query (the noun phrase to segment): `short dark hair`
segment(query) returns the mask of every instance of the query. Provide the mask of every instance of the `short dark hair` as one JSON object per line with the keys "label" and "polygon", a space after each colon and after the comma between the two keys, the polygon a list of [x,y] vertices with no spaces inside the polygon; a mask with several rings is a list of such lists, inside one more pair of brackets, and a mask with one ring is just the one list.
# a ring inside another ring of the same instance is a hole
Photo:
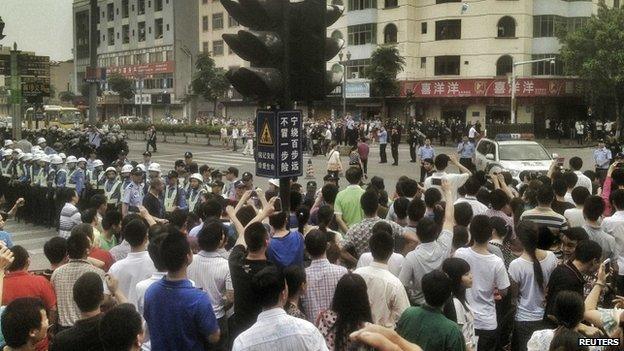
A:
{"label": "short dark hair", "polygon": [[479,190],[481,186],[481,184],[478,179],[474,176],[472,176],[468,178],[468,179],[463,185],[465,189],[467,195],[475,196]]}
{"label": "short dark hair", "polygon": [[369,245],[371,253],[374,259],[380,261],[385,261],[389,259],[392,254],[394,246],[394,239],[392,233],[392,229],[388,223],[381,221],[374,225],[372,230],[372,234],[369,240]]}
{"label": "short dark hair", "polygon": [[94,272],[86,272],[76,280],[73,286],[73,299],[77,306],[81,312],[88,312],[96,310],[100,305],[104,297],[103,286],[103,282],[100,276]]}
{"label": "short dark hair", "polygon": [[421,284],[422,289],[425,301],[429,306],[436,307],[441,307],[449,298],[451,294],[452,282],[448,275],[441,271],[436,269],[426,274],[422,277]]}
{"label": "short dark hair", "polygon": [[575,327],[583,320],[584,314],[584,299],[579,293],[568,290],[558,292],[554,299],[553,313],[559,324],[569,329],[573,329]]}
{"label": "short dark hair", "polygon": [[491,238],[492,234],[492,228],[489,222],[489,218],[485,215],[477,215],[473,217],[470,223],[470,233],[475,242],[479,244],[483,244],[488,242]]}
{"label": "short dark hair", "polygon": [[67,252],[70,259],[83,259],[91,245],[89,238],[85,235],[71,235],[67,240]]}
{"label": "short dark hair", "polygon": [[442,195],[440,191],[436,188],[430,188],[425,191],[424,195],[424,199],[425,203],[428,208],[432,208],[436,205],[435,204],[442,200]]}
{"label": "short dark hair", "polygon": [[258,272],[252,277],[251,284],[251,288],[258,300],[261,307],[266,308],[274,306],[278,303],[280,294],[282,293],[285,288],[285,281],[283,275],[277,267],[273,266],[267,266]]}
{"label": "short dark hair", "polygon": [[602,257],[602,249],[600,245],[596,242],[592,240],[581,240],[577,245],[575,251],[574,257],[583,263],[587,263],[595,259],[598,260]]}
{"label": "short dark hair", "polygon": [[407,210],[409,206],[410,200],[406,197],[400,197],[394,201],[392,205],[393,208],[396,215],[398,219],[405,219],[407,216]]}
{"label": "short dark hair", "polygon": [[403,181],[401,185],[402,193],[403,191],[403,196],[410,198],[412,198],[417,194],[419,185],[417,181],[411,178],[408,178]]}
{"label": "short dark hair", "polygon": [[118,225],[120,225],[122,221],[122,214],[118,211],[113,211],[107,211],[104,216],[103,216],[101,225],[103,230],[110,230],[113,226]]}
{"label": "short dark hair", "polygon": [[624,184],[624,169],[620,168],[616,168],[612,173],[612,177],[613,183],[617,186],[623,186]]}
{"label": "short dark hair", "polygon": [[14,256],[13,262],[9,265],[8,270],[12,272],[21,270],[25,268],[28,264],[29,254],[27,250],[23,247],[19,245],[15,245],[10,249]]}
{"label": "short dark hair", "polygon": [[164,238],[169,234],[166,232],[151,238],[147,248],[148,253],[155,267],[159,271],[165,271],[166,269],[165,265],[161,257],[160,252]]}
{"label": "short dark hair", "polygon": [[379,206],[379,199],[377,191],[369,190],[363,193],[360,199],[360,204],[365,215],[368,216],[372,216],[376,214]]}
{"label": "short dark hair", "polygon": [[99,335],[105,350],[109,351],[118,350],[128,350],[134,343],[138,335],[142,333],[142,320],[140,315],[135,309],[133,305],[127,303],[116,306],[107,312],[101,319],[99,323]]}
{"label": "short dark hair", "polygon": [[568,171],[563,173],[563,177],[562,177],[568,189],[573,188],[576,186],[578,180],[578,176],[573,172],[572,171]]}
{"label": "short dark hair", "polygon": [[423,217],[417,224],[416,233],[421,243],[425,243],[432,242],[437,239],[437,230],[438,228],[436,223],[431,219],[427,217]]}
{"label": "short dark hair", "polygon": [[[539,204],[543,205],[547,205],[551,204],[554,198],[554,194],[553,189],[550,185],[544,184],[540,186],[539,186],[536,197]],[[565,189],[565,183],[564,185],[563,183],[564,187]],[[565,195],[565,190],[564,193]]]}
{"label": "short dark hair", "polygon": [[41,311],[45,312],[45,308],[41,300],[36,298],[17,298],[7,305],[1,317],[1,329],[6,345],[12,348],[18,348],[27,344],[31,331],[41,329],[42,317]]}
{"label": "short dark hair", "polygon": [[618,210],[624,210],[624,190],[622,189],[618,189],[611,193],[610,200],[614,207]]}
{"label": "short dark hair", "polygon": [[580,205],[584,204],[587,198],[591,195],[588,189],[584,187],[580,186],[575,188],[574,188],[571,193],[572,198],[574,202],[576,205]]}
{"label": "short dark hair", "polygon": [[147,235],[147,227],[142,220],[134,220],[126,225],[124,232],[124,236],[125,240],[129,243],[131,247],[136,247],[144,243]]}
{"label": "short dark hair", "polygon": [[[587,240],[589,240],[589,237],[587,231],[582,227],[573,227],[566,230],[564,231],[560,234],[566,237],[570,240],[576,241],[579,242]],[[551,231],[546,228],[546,230]]]}
{"label": "short dark hair", "polygon": [[190,244],[184,235],[176,230],[166,235],[163,241],[159,252],[165,268],[170,272],[173,272],[181,270],[187,262],[187,256],[190,251]]}
{"label": "short dark hair", "polygon": [[240,221],[241,225],[245,226],[254,219],[257,214],[255,209],[253,206],[249,205],[243,205],[236,213],[236,218]]}
{"label": "short dark hair", "polygon": [[97,212],[95,208],[89,208],[81,213],[81,219],[82,223],[84,223],[91,224],[97,217]]}
{"label": "short dark hair", "polygon": [[223,207],[221,203],[216,200],[212,199],[207,201],[200,206],[200,214],[201,218],[205,221],[209,218],[220,218],[223,211]]}
{"label": "short dark hair", "polygon": [[268,233],[266,228],[263,224],[258,222],[254,222],[246,227],[244,232],[244,236],[245,242],[249,251],[255,252],[261,249],[266,245],[266,241],[268,237]]}
{"label": "short dark hair", "polygon": [[583,164],[583,162],[581,158],[576,156],[571,158],[570,157],[569,164],[572,170],[578,171],[582,168]]}
{"label": "short dark hair", "polygon": [[306,273],[304,268],[300,265],[294,265],[284,268],[283,271],[284,279],[286,280],[286,284],[288,287],[289,297],[294,297],[299,290],[302,283],[306,282]]}
{"label": "short dark hair", "polygon": [[345,177],[350,184],[358,184],[361,180],[363,175],[362,170],[358,167],[350,167],[345,173]]}
{"label": "short dark hair", "polygon": [[316,258],[322,256],[326,251],[328,242],[327,235],[323,232],[319,230],[312,230],[306,235],[304,240],[305,242],[305,248],[308,253],[312,258]]}
{"label": "short dark hair", "polygon": [[440,154],[436,156],[434,160],[434,164],[436,168],[436,170],[441,171],[442,171],[447,168],[449,160],[450,160],[449,156],[445,154]]}
{"label": "short dark hair", "polygon": [[472,208],[470,204],[464,201],[454,204],[454,218],[457,225],[468,226],[473,216],[473,212]]}
{"label": "short dark hair", "polygon": [[409,219],[414,222],[417,222],[422,219],[426,211],[426,206],[424,201],[419,198],[414,198],[412,201],[411,200],[407,209],[407,214]]}
{"label": "short dark hair", "polygon": [[[568,188],[565,181],[563,179],[559,178],[558,179],[554,179],[552,183],[552,189],[557,196],[565,196],[566,193]],[[538,202],[540,201],[539,198],[539,191],[538,194]]]}
{"label": "short dark hair", "polygon": [[200,248],[205,251],[216,251],[222,239],[227,237],[227,233],[226,229],[224,225],[221,221],[217,220],[211,220],[207,222],[204,222],[201,230],[198,235],[198,243]]}
{"label": "short dark hair", "polygon": [[95,209],[96,209],[103,205],[107,203],[107,199],[105,195],[103,194],[95,194],[90,198],[89,203],[89,207]]}
{"label": "short dark hair", "polygon": [[50,263],[54,265],[60,263],[64,260],[67,255],[67,240],[62,237],[56,236],[47,241],[44,245],[43,250],[46,257]]}
{"label": "short dark hair", "polygon": [[[599,196],[588,196],[584,203],[583,211],[583,215],[588,219],[592,221],[597,221],[604,212],[605,207],[603,199]],[[581,188],[584,189],[587,191],[585,188]]]}
{"label": "short dark hair", "polygon": [[508,195],[501,189],[494,189],[490,194],[490,203],[493,209],[499,211],[506,205],[510,203],[510,200]]}
{"label": "short dark hair", "polygon": [[324,201],[330,204],[333,204],[338,193],[339,189],[334,183],[330,183],[326,184],[322,187],[321,192]]}
{"label": "short dark hair", "polygon": [[289,213],[285,211],[281,211],[275,213],[270,216],[269,217],[269,223],[271,227],[275,230],[277,230],[283,228],[288,224],[287,222],[289,218]]}

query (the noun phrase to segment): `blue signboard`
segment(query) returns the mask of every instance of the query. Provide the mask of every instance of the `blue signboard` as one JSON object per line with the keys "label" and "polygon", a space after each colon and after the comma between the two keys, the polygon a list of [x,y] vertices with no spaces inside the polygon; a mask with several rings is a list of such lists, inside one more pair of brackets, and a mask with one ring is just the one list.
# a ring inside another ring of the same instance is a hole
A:
{"label": "blue signboard", "polygon": [[256,156],[256,176],[278,178],[291,177],[297,177],[303,175],[302,122],[302,113],[300,110],[286,111],[278,111],[260,110],[257,113],[256,130],[257,141]]}

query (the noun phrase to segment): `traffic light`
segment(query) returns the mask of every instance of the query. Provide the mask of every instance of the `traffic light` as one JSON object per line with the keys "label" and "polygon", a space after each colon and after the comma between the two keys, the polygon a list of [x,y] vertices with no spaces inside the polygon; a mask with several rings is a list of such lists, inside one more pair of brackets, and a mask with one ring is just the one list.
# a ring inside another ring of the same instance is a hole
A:
{"label": "traffic light", "polygon": [[267,101],[308,101],[322,99],[343,79],[326,71],[326,61],[334,57],[342,47],[345,42],[341,39],[326,38],[326,28],[337,20],[342,15],[343,7],[336,5],[327,6],[325,0],[306,0],[294,3],[283,0],[222,0],[221,2],[228,13],[242,25],[246,27],[235,34],[223,34],[223,39],[233,51],[243,59],[250,62],[250,66],[230,70],[227,74],[227,78],[242,95]]}

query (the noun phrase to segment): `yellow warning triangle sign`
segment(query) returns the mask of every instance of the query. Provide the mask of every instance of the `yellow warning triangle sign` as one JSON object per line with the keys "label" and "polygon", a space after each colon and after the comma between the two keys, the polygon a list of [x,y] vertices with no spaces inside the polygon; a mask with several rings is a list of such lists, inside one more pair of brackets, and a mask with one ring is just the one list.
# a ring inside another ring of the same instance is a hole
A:
{"label": "yellow warning triangle sign", "polygon": [[261,134],[259,142],[259,144],[269,145],[273,145],[274,143],[271,131],[269,125],[268,120],[265,120],[264,124],[263,125]]}

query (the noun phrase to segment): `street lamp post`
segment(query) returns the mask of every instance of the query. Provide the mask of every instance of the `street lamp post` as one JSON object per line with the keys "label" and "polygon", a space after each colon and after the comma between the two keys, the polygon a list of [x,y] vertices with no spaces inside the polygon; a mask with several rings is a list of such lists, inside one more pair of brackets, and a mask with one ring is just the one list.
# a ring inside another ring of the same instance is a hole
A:
{"label": "street lamp post", "polygon": [[550,61],[551,65],[555,63],[555,57],[551,57],[547,58],[525,61],[515,62],[512,63],[511,92],[511,123],[514,124],[516,123],[516,110],[515,106],[516,102],[516,95],[515,90],[516,81],[515,70],[516,66],[517,66],[539,62]]}
{"label": "street lamp post", "polygon": [[343,53],[341,50],[339,53],[339,58],[341,65],[342,63],[343,71],[342,92],[342,117],[343,119],[346,115],[346,89],[347,69],[347,64],[351,57],[351,53],[347,50],[346,57],[346,61],[343,61]]}

